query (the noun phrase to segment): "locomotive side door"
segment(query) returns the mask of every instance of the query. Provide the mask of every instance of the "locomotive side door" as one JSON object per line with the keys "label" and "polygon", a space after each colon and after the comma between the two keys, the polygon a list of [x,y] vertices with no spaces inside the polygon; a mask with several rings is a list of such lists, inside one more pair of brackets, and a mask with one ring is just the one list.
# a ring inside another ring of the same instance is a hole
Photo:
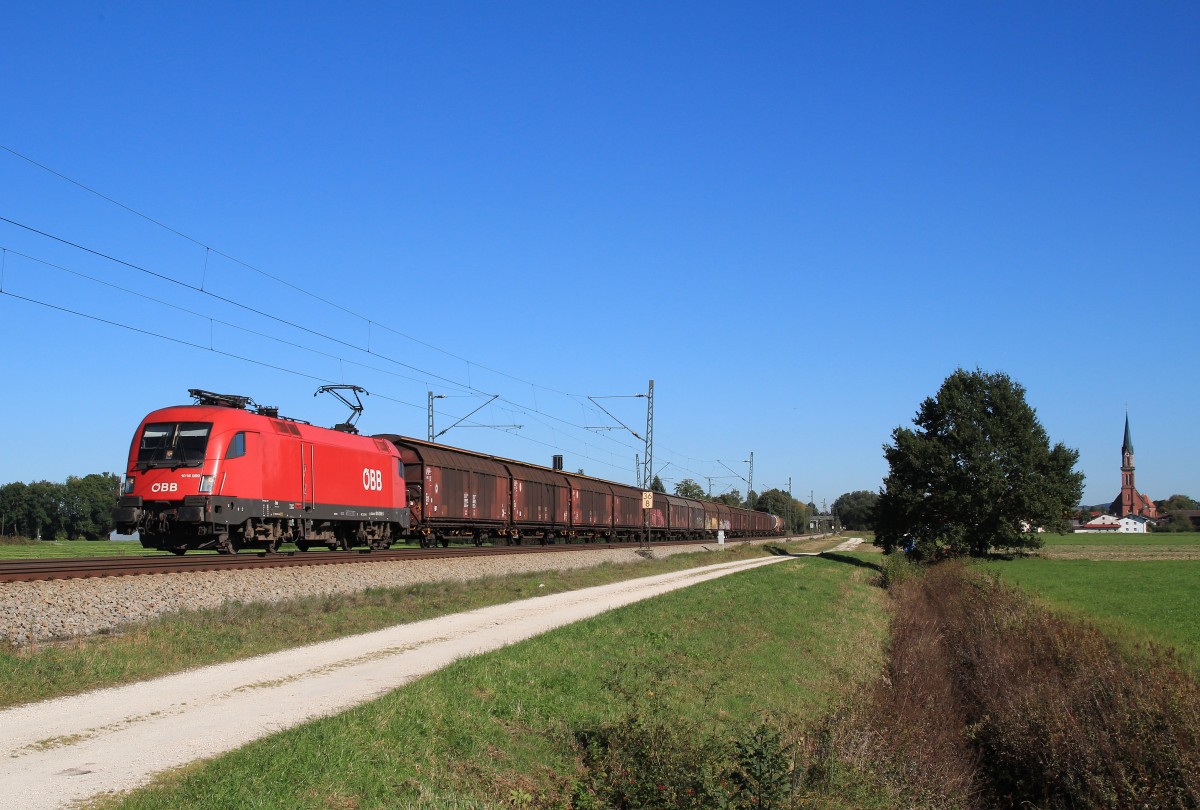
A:
{"label": "locomotive side door", "polygon": [[301,500],[304,510],[315,508],[315,466],[314,447],[311,442],[300,441]]}

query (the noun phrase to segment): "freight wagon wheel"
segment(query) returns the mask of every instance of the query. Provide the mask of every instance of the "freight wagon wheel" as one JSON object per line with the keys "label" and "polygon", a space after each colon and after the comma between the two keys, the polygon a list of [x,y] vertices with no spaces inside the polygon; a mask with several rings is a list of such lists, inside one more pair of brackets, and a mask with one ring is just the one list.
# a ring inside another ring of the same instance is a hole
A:
{"label": "freight wagon wheel", "polygon": [[475,533],[473,539],[474,545],[478,547],[482,546],[489,538],[489,533],[485,531]]}
{"label": "freight wagon wheel", "polygon": [[184,555],[188,549],[186,545],[169,546],[166,550],[178,556]]}
{"label": "freight wagon wheel", "polygon": [[307,552],[311,547],[307,541],[303,540],[297,540],[295,543],[296,547],[302,552]]}
{"label": "freight wagon wheel", "polygon": [[449,535],[438,535],[436,539],[439,544],[444,548],[447,548],[449,544]]}

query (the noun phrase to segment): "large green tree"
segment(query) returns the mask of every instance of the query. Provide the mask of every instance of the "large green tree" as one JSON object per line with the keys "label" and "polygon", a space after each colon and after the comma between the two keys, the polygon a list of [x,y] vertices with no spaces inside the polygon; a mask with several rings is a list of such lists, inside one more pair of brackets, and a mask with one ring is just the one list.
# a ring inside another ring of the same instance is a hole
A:
{"label": "large green tree", "polygon": [[846,529],[857,530],[868,530],[874,527],[874,514],[879,497],[879,493],[863,490],[843,494],[833,502],[833,511],[838,517],[841,523]]}
{"label": "large green tree", "polygon": [[702,486],[690,478],[686,478],[676,483],[674,489],[675,495],[688,498],[697,499],[707,499],[705,491]]}
{"label": "large green tree", "polygon": [[914,419],[915,429],[898,427],[892,432],[893,444],[883,446],[890,470],[876,508],[876,543],[889,552],[903,546],[926,558],[940,555],[985,554],[991,549],[1040,548],[1041,540],[1033,529],[1063,530],[1082,493],[1083,474],[1073,470],[1079,453],[1059,443],[1051,447],[1046,432],[1025,399],[1025,389],[1003,373],[957,370],[944,381],[936,396],[923,401]]}

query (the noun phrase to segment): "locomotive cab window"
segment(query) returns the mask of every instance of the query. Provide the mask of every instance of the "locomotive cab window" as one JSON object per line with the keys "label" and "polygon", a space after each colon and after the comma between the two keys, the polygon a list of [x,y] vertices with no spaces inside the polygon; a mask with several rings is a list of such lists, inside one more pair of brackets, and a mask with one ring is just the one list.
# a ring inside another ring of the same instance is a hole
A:
{"label": "locomotive cab window", "polygon": [[225,458],[230,459],[241,457],[245,455],[246,451],[246,440],[244,432],[238,432],[231,440],[228,447]]}
{"label": "locomotive cab window", "polygon": [[402,459],[397,458],[398,473],[399,479],[403,481],[405,476],[404,463]]}
{"label": "locomotive cab window", "polygon": [[146,425],[139,445],[136,466],[140,469],[155,467],[185,467],[202,466],[212,423],[183,422],[179,423],[156,423]]}

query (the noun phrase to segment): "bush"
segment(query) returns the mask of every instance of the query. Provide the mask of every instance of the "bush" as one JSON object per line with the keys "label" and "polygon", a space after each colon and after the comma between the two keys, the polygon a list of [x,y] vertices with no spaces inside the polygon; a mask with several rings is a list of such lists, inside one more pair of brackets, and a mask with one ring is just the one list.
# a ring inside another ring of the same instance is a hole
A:
{"label": "bush", "polygon": [[715,807],[730,810],[764,810],[790,808],[799,776],[793,751],[795,744],[784,742],[789,733],[782,722],[764,720],[750,729],[735,729],[731,739],[675,714],[650,691],[636,691],[616,686],[615,691],[629,703],[625,713],[615,721],[574,733],[583,769],[571,805],[578,810],[607,808],[649,810],[708,810]]}

